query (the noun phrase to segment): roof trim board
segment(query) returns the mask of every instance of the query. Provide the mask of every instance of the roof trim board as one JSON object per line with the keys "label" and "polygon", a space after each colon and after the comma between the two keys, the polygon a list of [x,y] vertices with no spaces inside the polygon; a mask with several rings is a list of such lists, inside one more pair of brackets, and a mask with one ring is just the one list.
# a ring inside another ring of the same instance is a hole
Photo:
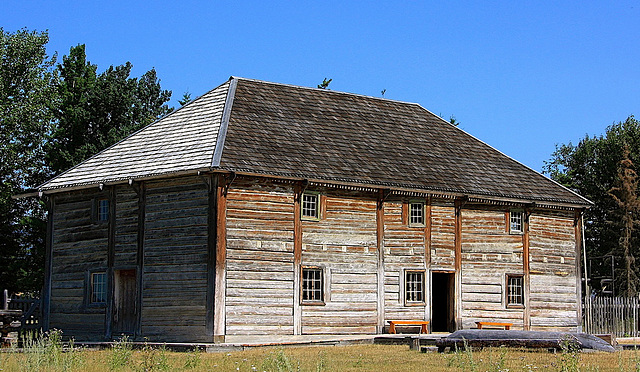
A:
{"label": "roof trim board", "polygon": [[212,162],[212,167],[219,167],[221,160],[225,141],[232,109],[238,80],[232,76],[230,79],[230,84],[228,90],[220,126],[214,151]]}

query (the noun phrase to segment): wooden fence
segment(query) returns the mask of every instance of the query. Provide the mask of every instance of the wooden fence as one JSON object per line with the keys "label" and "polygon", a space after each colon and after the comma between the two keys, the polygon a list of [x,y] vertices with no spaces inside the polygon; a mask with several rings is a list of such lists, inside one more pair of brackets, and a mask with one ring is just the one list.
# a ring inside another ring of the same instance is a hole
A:
{"label": "wooden fence", "polygon": [[3,302],[2,305],[5,310],[22,310],[22,316],[20,320],[21,325],[20,330],[35,330],[40,329],[41,325],[40,322],[41,316],[39,296],[31,294],[9,295],[7,290],[3,290],[2,297]]}
{"label": "wooden fence", "polygon": [[583,305],[583,328],[584,332],[592,334],[613,334],[617,337],[636,337],[640,336],[639,325],[640,327],[640,301],[638,297],[594,297],[585,299]]}

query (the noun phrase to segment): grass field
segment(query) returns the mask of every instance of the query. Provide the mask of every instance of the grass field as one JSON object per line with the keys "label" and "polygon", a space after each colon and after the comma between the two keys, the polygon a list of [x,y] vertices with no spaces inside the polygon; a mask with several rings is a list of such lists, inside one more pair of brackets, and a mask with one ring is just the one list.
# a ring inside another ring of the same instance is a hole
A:
{"label": "grass field", "polygon": [[494,349],[470,353],[424,354],[409,350],[406,346],[361,345],[338,347],[316,347],[275,349],[263,348],[231,353],[177,353],[159,349],[133,351],[129,357],[118,360],[113,351],[84,351],[61,354],[57,356],[28,353],[0,353],[0,371],[150,371],[154,370],[177,371],[391,371],[574,371],[637,371],[640,360],[640,354],[628,351],[611,354],[598,353],[573,355]]}
{"label": "grass field", "polygon": [[179,353],[160,348],[147,347],[134,350],[129,342],[120,342],[110,349],[101,351],[63,347],[60,339],[53,338],[34,342],[22,352],[15,349],[6,349],[0,352],[0,371],[224,371],[446,371],[640,371],[640,351],[625,351],[613,353],[583,353],[567,351],[563,353],[538,352],[500,348],[441,354],[433,352],[423,353],[409,350],[409,346],[370,345],[282,348],[258,348],[242,351],[223,353],[205,353],[196,351]]}

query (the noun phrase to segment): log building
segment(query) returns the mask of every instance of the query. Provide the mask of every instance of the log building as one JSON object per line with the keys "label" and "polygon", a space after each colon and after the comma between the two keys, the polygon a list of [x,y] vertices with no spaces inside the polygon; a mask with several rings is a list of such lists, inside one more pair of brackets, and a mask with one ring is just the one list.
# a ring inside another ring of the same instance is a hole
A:
{"label": "log building", "polygon": [[455,127],[416,104],[318,89],[305,88],[232,77],[229,81],[37,188],[49,203],[46,280],[43,300],[44,328],[56,328],[79,340],[106,340],[125,334],[154,341],[221,342],[228,335],[369,334],[386,332],[389,320],[429,320],[433,332],[475,327],[477,321],[510,322],[516,330],[576,330],[580,323],[580,282],[581,214],[592,203]]}

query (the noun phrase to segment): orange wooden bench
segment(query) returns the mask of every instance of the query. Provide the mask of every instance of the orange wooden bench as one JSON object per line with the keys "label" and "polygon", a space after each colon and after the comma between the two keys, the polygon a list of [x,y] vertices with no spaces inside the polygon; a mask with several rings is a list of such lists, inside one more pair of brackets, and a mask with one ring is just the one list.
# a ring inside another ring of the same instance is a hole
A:
{"label": "orange wooden bench", "polygon": [[390,323],[389,333],[394,334],[396,334],[396,325],[410,325],[421,326],[420,334],[421,333],[429,333],[428,327],[429,321],[409,320],[399,320],[395,321],[388,321],[389,325]]}
{"label": "orange wooden bench", "polygon": [[504,327],[505,330],[510,330],[510,327],[514,324],[512,323],[492,322],[482,321],[478,321],[480,322],[476,322],[477,326],[478,329],[482,329],[484,326],[499,327]]}

